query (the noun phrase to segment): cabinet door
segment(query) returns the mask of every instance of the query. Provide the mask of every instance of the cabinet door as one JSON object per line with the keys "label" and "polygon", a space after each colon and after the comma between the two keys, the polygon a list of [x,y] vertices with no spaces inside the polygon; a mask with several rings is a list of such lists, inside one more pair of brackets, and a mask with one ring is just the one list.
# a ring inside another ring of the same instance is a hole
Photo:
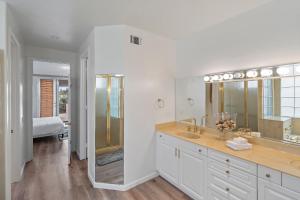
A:
{"label": "cabinet door", "polygon": [[[176,147],[173,143],[168,144],[168,143],[161,138],[158,138],[157,147],[157,167],[160,174],[163,177],[169,181],[174,184],[178,184],[178,177],[179,179],[178,172],[179,174],[178,165],[178,159],[177,157],[178,151]],[[162,137],[164,136],[163,134]]]}
{"label": "cabinet door", "polygon": [[200,200],[207,199],[205,198],[206,190],[206,178],[205,174],[206,168],[206,157],[197,155],[196,156],[194,152],[185,151],[184,149],[181,149],[179,154],[180,170],[180,188],[188,194],[196,199]]}
{"label": "cabinet door", "polygon": [[300,198],[300,193],[297,193],[293,191],[287,189],[281,186],[264,180],[259,178],[258,185],[258,200],[299,200]]}

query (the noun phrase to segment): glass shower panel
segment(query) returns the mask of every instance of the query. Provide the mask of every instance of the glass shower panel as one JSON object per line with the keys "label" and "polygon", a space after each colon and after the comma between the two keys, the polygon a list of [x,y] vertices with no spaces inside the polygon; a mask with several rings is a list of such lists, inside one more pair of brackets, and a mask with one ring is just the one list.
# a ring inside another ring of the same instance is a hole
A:
{"label": "glass shower panel", "polygon": [[123,144],[123,122],[122,105],[123,100],[122,100],[123,84],[123,78],[121,77],[111,77],[111,81],[110,100],[110,145],[122,148]]}
{"label": "glass shower panel", "polygon": [[107,88],[108,84],[108,78],[104,76],[103,77],[99,76],[96,79],[96,93],[95,118],[96,123],[95,124],[95,142],[96,152],[100,151],[102,149],[101,148],[105,147],[110,144],[107,138],[108,133],[107,132],[107,122],[108,124],[107,115],[107,106],[108,92]]}
{"label": "glass shower panel", "polygon": [[96,101],[95,140],[95,181],[100,182],[114,184],[123,184],[124,178],[124,164],[123,160],[124,156],[123,144],[124,132],[124,123],[123,104],[124,100],[123,89],[123,76],[107,75],[97,75],[96,82],[96,96],[95,103]]}

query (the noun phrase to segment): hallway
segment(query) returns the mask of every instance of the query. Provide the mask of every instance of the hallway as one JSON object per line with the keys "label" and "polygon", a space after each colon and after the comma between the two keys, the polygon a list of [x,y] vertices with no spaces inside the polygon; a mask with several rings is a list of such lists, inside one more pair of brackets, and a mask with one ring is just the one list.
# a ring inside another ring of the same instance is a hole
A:
{"label": "hallway", "polygon": [[140,200],[155,200],[160,199],[169,200],[190,199],[187,196],[161,178],[156,178],[128,191],[124,192],[98,189],[93,189],[87,177],[87,160],[80,161],[74,153],[72,156],[72,165],[69,169],[67,157],[67,141],[61,142],[54,137],[46,137],[48,138],[36,139],[34,141],[34,160],[28,163],[25,168],[23,180],[19,183],[13,184],[12,189],[12,200],[54,200],[58,199],[65,200],[93,200],[97,199],[114,200],[118,199],[123,200],[129,200],[133,199]]}

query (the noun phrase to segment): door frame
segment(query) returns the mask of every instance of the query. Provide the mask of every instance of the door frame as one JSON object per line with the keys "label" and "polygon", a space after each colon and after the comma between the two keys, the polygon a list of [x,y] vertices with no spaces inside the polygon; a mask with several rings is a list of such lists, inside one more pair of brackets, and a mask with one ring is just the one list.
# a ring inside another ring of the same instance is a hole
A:
{"label": "door frame", "polygon": [[[52,63],[65,64],[69,65],[70,67],[68,79],[69,85],[69,91],[68,100],[69,104],[68,105],[69,109],[68,107],[69,114],[68,112],[69,122],[69,141],[70,145],[68,147],[68,151],[72,152],[72,123],[71,118],[72,106],[72,98],[71,100],[72,93],[71,72],[71,67],[72,67],[71,63],[65,62],[59,60],[53,59],[48,59],[32,57],[28,57],[27,60],[27,66],[29,66],[29,68],[27,68],[27,80],[28,78],[27,84],[28,102],[27,101],[28,115],[28,121],[26,122],[28,126],[27,130],[28,134],[27,136],[28,140],[27,143],[28,147],[27,152],[28,150],[28,160],[33,160],[33,133],[32,135],[33,127],[33,104],[32,97],[33,93],[32,89],[33,79],[34,74],[33,73],[33,62],[36,61],[40,61]],[[46,74],[45,77],[47,77],[48,76]]]}
{"label": "door frame", "polygon": [[88,51],[85,51],[80,57],[80,100],[79,98],[80,103],[79,104],[80,108],[79,113],[80,119],[79,140],[78,142],[79,146],[79,152],[77,152],[78,156],[80,160],[87,159],[88,157],[88,148],[87,150],[88,144],[88,132],[87,121],[88,109],[87,88],[87,80],[88,82],[87,75],[87,71],[90,64],[89,58],[88,55]]}

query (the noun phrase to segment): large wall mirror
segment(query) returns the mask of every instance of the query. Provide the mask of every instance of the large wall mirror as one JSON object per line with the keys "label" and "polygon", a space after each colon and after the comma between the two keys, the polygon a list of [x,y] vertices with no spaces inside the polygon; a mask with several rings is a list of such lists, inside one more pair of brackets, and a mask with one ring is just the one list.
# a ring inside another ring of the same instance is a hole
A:
{"label": "large wall mirror", "polygon": [[124,109],[124,77],[120,75],[97,75],[96,79],[95,120],[95,181],[97,182],[113,184],[123,184],[124,180]]}
{"label": "large wall mirror", "polygon": [[[205,116],[205,127],[216,128],[215,124],[217,113],[224,112],[237,115],[236,120],[236,131],[240,128],[247,128],[254,132],[257,132],[260,137],[298,144],[300,144],[300,76],[290,76],[288,77],[278,77],[262,79],[229,81],[208,83],[198,82],[199,86],[194,86],[193,89],[194,96],[200,96],[205,94],[205,100],[195,101],[193,107],[200,107],[204,104],[205,112],[199,112],[196,110],[192,110],[187,102],[185,106],[182,104],[176,103],[176,113],[181,113],[185,112],[185,116],[176,115],[176,120],[180,121],[186,118],[195,118],[199,119],[200,116]],[[176,80],[176,102],[180,102],[183,97],[187,99],[186,92],[187,88],[185,83],[196,79],[196,77],[189,77],[184,81]]]}

